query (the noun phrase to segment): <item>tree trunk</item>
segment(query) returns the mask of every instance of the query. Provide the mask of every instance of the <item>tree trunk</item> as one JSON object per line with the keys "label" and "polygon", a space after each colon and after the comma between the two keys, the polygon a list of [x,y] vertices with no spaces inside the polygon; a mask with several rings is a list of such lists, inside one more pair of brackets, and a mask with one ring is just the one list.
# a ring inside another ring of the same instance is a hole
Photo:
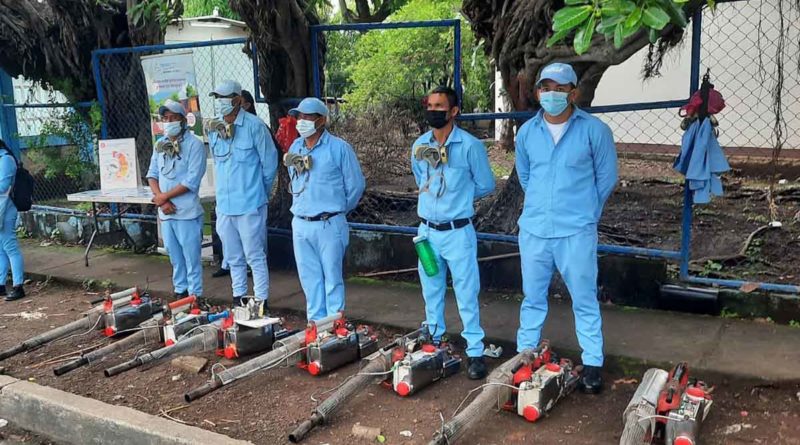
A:
{"label": "tree trunk", "polygon": [[[101,2],[94,0],[47,0],[42,2],[9,0],[0,0],[0,66],[12,76],[20,76],[50,86],[64,94],[72,102],[90,101],[97,98],[91,59],[92,51],[99,48],[124,47],[163,43],[163,32],[156,20],[141,26],[134,25],[126,12],[141,0],[110,0]],[[139,170],[142,174],[146,171],[152,148],[148,100],[139,55],[121,54],[101,57],[101,72],[107,107],[106,120],[110,137],[133,137],[137,140]]]}
{"label": "tree trunk", "polygon": [[71,101],[86,101],[94,99],[96,95],[91,65],[91,51],[98,48],[130,45],[126,24],[124,3],[120,1],[97,2],[92,0],[76,1],[47,0],[42,2],[11,0],[0,0],[0,65],[11,77],[22,76],[30,80],[48,85],[61,92]]}
{"label": "tree trunk", "polygon": [[[595,35],[590,49],[582,55],[575,54],[571,44],[562,42],[550,48],[546,46],[547,39],[552,35],[552,18],[556,11],[565,5],[562,0],[463,0],[463,11],[470,23],[476,38],[485,39],[487,54],[496,61],[496,65],[502,76],[503,84],[516,111],[534,111],[538,109],[534,94],[535,81],[540,70],[549,63],[560,62],[571,64],[578,75],[580,92],[578,106],[589,106],[593,101],[596,89],[604,73],[609,67],[623,62],[650,44],[647,31],[641,31],[628,38],[619,50],[602,35]],[[494,195],[493,201],[481,207],[477,220],[478,229],[504,233],[514,233],[517,229],[516,222],[524,200],[515,169],[503,188]],[[669,24],[661,33],[661,40],[670,42],[669,47],[675,47],[680,41],[684,31],[680,28]],[[705,4],[705,0],[690,0],[685,7],[688,17]],[[664,52],[659,50],[659,57],[663,57]]]}
{"label": "tree trunk", "polygon": [[[231,9],[244,19],[251,33],[250,40],[255,43],[259,69],[259,86],[269,105],[272,128],[276,127],[279,118],[285,116],[294,99],[300,99],[313,95],[313,80],[311,47],[309,26],[318,24],[319,20],[314,11],[305,0],[230,0]],[[270,202],[269,217],[270,225],[278,227],[290,227],[291,217],[289,210],[291,203],[291,196],[288,192],[289,177],[285,168],[279,167],[277,178],[277,189]],[[320,80],[325,53],[325,38],[320,34],[318,49]]]}

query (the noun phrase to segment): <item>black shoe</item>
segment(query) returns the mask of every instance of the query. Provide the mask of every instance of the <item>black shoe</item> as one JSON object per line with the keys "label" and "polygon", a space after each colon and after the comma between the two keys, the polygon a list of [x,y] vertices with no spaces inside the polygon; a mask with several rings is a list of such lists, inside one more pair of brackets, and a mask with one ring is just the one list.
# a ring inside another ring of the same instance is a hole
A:
{"label": "black shoe", "polygon": [[25,293],[22,285],[18,285],[13,287],[13,290],[11,294],[5,297],[5,301],[13,301],[21,299],[25,297]]}
{"label": "black shoe", "polygon": [[468,359],[469,365],[467,375],[470,380],[475,380],[484,379],[487,375],[488,371],[483,357],[472,357]]}
{"label": "black shoe", "polygon": [[603,385],[601,374],[601,367],[591,366],[584,366],[579,385],[580,391],[586,394],[598,394],[602,391]]}
{"label": "black shoe", "polygon": [[173,297],[176,301],[177,300],[188,297],[189,296],[188,291],[183,291],[185,292],[175,293],[174,293]]}
{"label": "black shoe", "polygon": [[218,278],[231,275],[230,274],[230,270],[221,268],[216,271],[212,273],[212,278]]}
{"label": "black shoe", "polygon": [[0,285],[0,297],[4,297],[7,296],[7,290],[5,285]]}
{"label": "black shoe", "polygon": [[242,306],[246,304],[246,297],[238,297],[234,296],[233,298],[232,307],[237,307]]}

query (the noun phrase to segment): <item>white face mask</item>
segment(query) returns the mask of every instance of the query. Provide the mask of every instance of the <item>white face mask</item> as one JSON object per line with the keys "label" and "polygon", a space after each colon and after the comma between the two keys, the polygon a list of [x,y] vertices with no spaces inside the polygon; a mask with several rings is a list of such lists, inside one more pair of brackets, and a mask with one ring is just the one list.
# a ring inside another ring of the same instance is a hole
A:
{"label": "white face mask", "polygon": [[301,119],[297,121],[296,128],[299,134],[302,138],[306,138],[314,134],[317,130],[315,120],[312,120]]}
{"label": "white face mask", "polygon": [[220,116],[226,116],[232,113],[234,109],[232,102],[232,98],[215,98],[215,106],[217,110],[220,114]]}

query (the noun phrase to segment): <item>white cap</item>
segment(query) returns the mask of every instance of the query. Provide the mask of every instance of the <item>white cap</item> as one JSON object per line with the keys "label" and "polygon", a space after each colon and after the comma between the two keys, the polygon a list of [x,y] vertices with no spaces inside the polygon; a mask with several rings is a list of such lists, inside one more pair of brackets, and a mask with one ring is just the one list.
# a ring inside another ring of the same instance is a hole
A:
{"label": "white cap", "polygon": [[231,80],[225,80],[216,86],[216,87],[208,96],[217,96],[224,97],[232,95],[241,95],[242,88],[239,82]]}
{"label": "white cap", "polygon": [[187,114],[185,109],[181,103],[168,98],[164,103],[159,109],[158,114],[163,117],[166,111],[169,111],[186,117]]}

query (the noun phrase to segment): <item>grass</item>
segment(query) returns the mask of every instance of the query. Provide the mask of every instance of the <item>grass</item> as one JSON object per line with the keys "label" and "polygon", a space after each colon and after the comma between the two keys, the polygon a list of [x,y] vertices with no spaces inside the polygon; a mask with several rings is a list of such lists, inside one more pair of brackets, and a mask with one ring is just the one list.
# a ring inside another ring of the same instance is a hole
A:
{"label": "grass", "polygon": [[500,165],[492,163],[491,168],[493,173],[496,178],[500,178],[510,176],[511,172],[512,172],[511,168],[510,168]]}

